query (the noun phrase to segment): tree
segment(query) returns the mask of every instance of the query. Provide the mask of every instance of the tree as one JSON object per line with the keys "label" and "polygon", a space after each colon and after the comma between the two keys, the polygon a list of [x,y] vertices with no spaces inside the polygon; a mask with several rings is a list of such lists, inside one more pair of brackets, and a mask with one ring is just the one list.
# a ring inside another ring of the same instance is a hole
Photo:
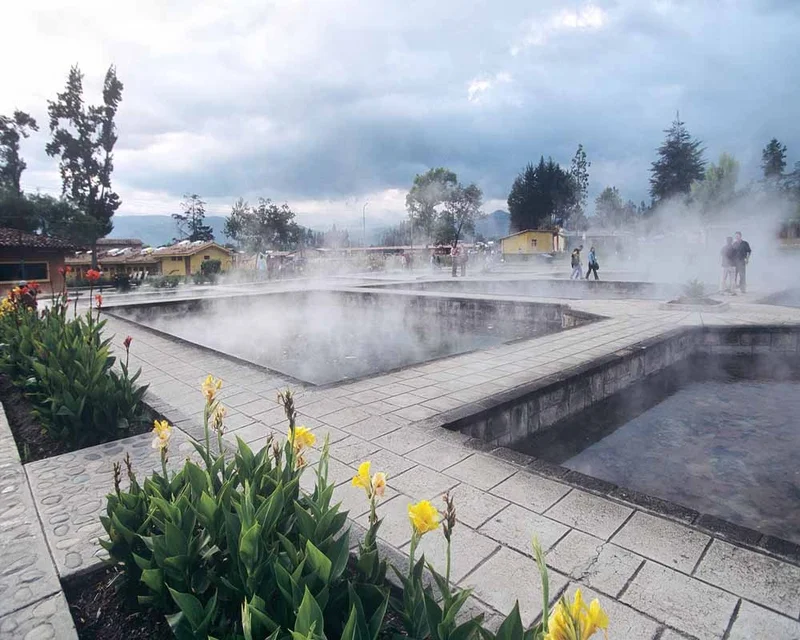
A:
{"label": "tree", "polygon": [[406,206],[412,226],[423,233],[424,237],[429,240],[432,238],[437,222],[438,209],[449,199],[451,191],[457,186],[457,177],[455,173],[445,168],[440,167],[415,176],[412,187],[406,197]]}
{"label": "tree", "polygon": [[703,180],[694,182],[691,189],[692,198],[700,207],[703,214],[710,215],[719,211],[730,204],[736,196],[736,189],[740,166],[733,156],[722,152],[717,165],[712,163],[707,167]]}
{"label": "tree", "polygon": [[240,247],[253,252],[262,252],[272,249],[288,249],[303,241],[313,247],[314,241],[313,231],[310,237],[294,221],[295,214],[286,203],[278,206],[269,199],[259,198],[257,207],[253,208],[240,198],[233,206],[231,212],[225,223],[225,233],[236,240]]}
{"label": "tree", "polygon": [[650,183],[650,193],[654,200],[661,201],[676,196],[689,194],[693,182],[702,180],[704,175],[703,171],[705,163],[703,159],[704,149],[700,140],[692,139],[683,122],[682,123],[677,115],[671,127],[665,131],[666,139],[658,149],[658,159],[652,163]]}
{"label": "tree", "polygon": [[[442,244],[450,244],[456,252],[458,243],[463,233],[473,233],[476,221],[482,214],[480,210],[482,203],[482,190],[473,183],[465,187],[458,184],[452,189],[442,211],[438,217],[436,240]],[[455,278],[457,265],[454,260],[452,274]]]}
{"label": "tree", "polygon": [[573,185],[576,192],[573,210],[570,214],[570,224],[574,229],[585,219],[586,207],[588,203],[588,193],[589,179],[588,168],[592,165],[588,160],[582,144],[579,144],[576,152],[571,162],[570,174],[573,180]]}
{"label": "tree", "polygon": [[29,137],[31,131],[38,131],[39,129],[35,119],[25,112],[15,110],[12,117],[0,116],[0,192],[6,191],[18,196],[22,196],[21,181],[21,176],[27,165],[20,155],[20,139]]}
{"label": "tree", "polygon": [[571,174],[563,169],[550,157],[546,163],[542,155],[538,165],[529,164],[515,179],[507,201],[511,218],[512,230],[519,231],[556,225],[563,226],[575,210],[580,196],[580,190]]}
{"label": "tree", "polygon": [[111,219],[121,203],[119,196],[111,189],[111,174],[113,170],[113,149],[117,140],[115,117],[122,98],[123,85],[117,78],[114,65],[108,68],[104,81],[102,104],[93,106],[84,104],[82,83],[83,75],[77,66],[71,67],[64,92],[57,95],[56,101],[48,101],[48,110],[52,139],[46,146],[47,155],[60,157],[59,167],[62,180],[62,194],[71,204],[85,212],[91,219],[86,229],[86,239],[93,249],[92,255],[93,267],[97,266],[96,240],[110,233],[113,227]]}
{"label": "tree", "polygon": [[637,206],[630,200],[624,203],[620,194],[616,187],[606,187],[597,197],[595,201],[595,212],[599,226],[609,229],[618,229],[626,226],[634,222],[638,215]]}
{"label": "tree", "polygon": [[184,194],[184,200],[180,205],[182,213],[172,214],[172,218],[176,221],[178,232],[180,239],[186,239],[192,242],[198,241],[202,241],[206,242],[215,240],[211,226],[205,225],[205,202],[198,194]]}
{"label": "tree", "polygon": [[404,246],[410,244],[411,233],[409,221],[402,221],[402,222],[385,230],[381,236],[381,244],[384,246]]}
{"label": "tree", "polygon": [[787,147],[779,142],[776,138],[773,138],[765,147],[762,151],[762,168],[765,181],[776,185],[781,181],[786,164],[786,157]]}

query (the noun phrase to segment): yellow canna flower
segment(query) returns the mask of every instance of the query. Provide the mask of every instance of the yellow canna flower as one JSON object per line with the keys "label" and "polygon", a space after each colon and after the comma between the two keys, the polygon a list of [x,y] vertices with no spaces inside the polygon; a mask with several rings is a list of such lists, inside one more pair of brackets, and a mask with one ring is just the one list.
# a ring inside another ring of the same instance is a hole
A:
{"label": "yellow canna flower", "polygon": [[371,463],[367,461],[361,463],[358,469],[357,475],[352,478],[352,486],[364,488],[368,497],[370,496],[371,486],[370,471]]}
{"label": "yellow canna flower", "polygon": [[[294,447],[297,452],[299,452],[306,448],[314,445],[316,441],[316,437],[311,431],[311,430],[303,426],[297,426],[294,430]],[[290,429],[288,436],[291,440],[292,434]]]}
{"label": "yellow canna flower", "polygon": [[573,602],[570,606],[570,614],[573,619],[577,620],[585,607],[583,602],[581,590],[578,588],[575,592]]}
{"label": "yellow canna flower", "polygon": [[162,451],[167,448],[171,435],[172,428],[166,420],[156,420],[154,423],[154,428],[152,432],[156,435],[152,443],[152,448],[162,450]]}
{"label": "yellow canna flower", "polygon": [[427,500],[423,500],[415,504],[408,505],[408,513],[412,526],[417,534],[422,535],[439,527],[439,513],[435,507]]}
{"label": "yellow canna flower", "polygon": [[203,383],[201,388],[208,404],[213,403],[218,391],[222,388],[222,380],[213,378],[213,376],[209,374]]}
{"label": "yellow canna flower", "polygon": [[386,476],[384,472],[377,472],[372,478],[371,485],[372,491],[374,496],[381,498],[384,496],[386,484]]}
{"label": "yellow canna flower", "polygon": [[606,631],[609,623],[608,617],[601,607],[598,600],[594,599],[589,606],[587,616],[586,614],[587,623],[581,640],[585,640],[589,638],[599,629]]}

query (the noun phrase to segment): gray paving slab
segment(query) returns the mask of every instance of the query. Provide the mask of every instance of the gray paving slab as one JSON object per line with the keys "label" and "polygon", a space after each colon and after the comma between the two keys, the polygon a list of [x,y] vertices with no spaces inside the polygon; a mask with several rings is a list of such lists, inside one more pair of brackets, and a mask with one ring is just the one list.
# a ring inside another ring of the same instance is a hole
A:
{"label": "gray paving slab", "polygon": [[381,448],[373,442],[351,436],[337,442],[335,447],[331,448],[331,457],[347,464],[359,464],[364,461],[370,459],[373,454]]}
{"label": "gray paving slab", "polygon": [[547,553],[546,560],[548,565],[573,579],[614,597],[618,595],[644,561],[643,558],[627,550],[585,533],[576,530],[572,530]]}
{"label": "gray paving slab", "polygon": [[[153,435],[147,433],[141,435],[30,463],[25,468],[50,552],[54,560],[59,576],[63,579],[75,573],[101,564],[106,554],[97,541],[105,533],[98,516],[104,512],[107,494],[113,490],[113,462],[122,460],[126,453],[130,453],[134,469],[140,481],[154,470],[160,468],[160,458],[151,446]],[[194,451],[185,435],[175,428],[171,442],[170,466],[174,468],[180,466],[185,456],[192,455]],[[128,480],[123,473],[124,487]]]}
{"label": "gray paving slab", "polygon": [[612,541],[616,544],[651,559],[688,574],[692,572],[698,560],[710,541],[710,537],[695,530],[668,520],[637,511],[613,537]]}
{"label": "gray paving slab", "polygon": [[321,419],[325,424],[345,430],[350,426],[366,419],[370,418],[370,414],[356,407],[348,407],[326,415]]}
{"label": "gray paving slab", "polygon": [[488,520],[479,528],[480,532],[526,555],[533,555],[531,542],[534,536],[538,538],[539,542],[544,550],[549,549],[569,531],[568,527],[538,514],[510,503],[507,507]]}
{"label": "gray paving slab", "polygon": [[[542,614],[542,592],[537,569],[534,560],[511,549],[503,547],[458,583],[463,588],[471,588],[475,596],[501,612],[510,612],[516,602],[519,602],[521,617],[526,626],[531,624]],[[567,585],[567,579],[554,571],[550,571],[550,591],[553,599]]]}
{"label": "gray paving slab", "polygon": [[434,436],[428,431],[411,426],[405,426],[373,440],[382,447],[401,455],[404,455],[415,449],[424,445],[433,440]]}
{"label": "gray paving slab", "polygon": [[436,439],[420,447],[409,452],[406,456],[410,459],[416,462],[438,471],[442,471],[456,464],[465,458],[473,454],[474,451],[448,441]]}
{"label": "gray paving slab", "polygon": [[458,521],[474,529],[478,528],[508,505],[509,503],[488,493],[470,486],[465,483],[461,483],[450,492],[455,502],[456,516]]}
{"label": "gray paving slab", "polygon": [[60,589],[57,593],[53,594],[6,615],[0,616],[0,640],[77,640],[78,636],[66,601]]}
{"label": "gray paving slab", "polygon": [[795,619],[791,619],[759,606],[746,601],[742,601],[738,613],[728,636],[726,640],[752,640],[763,637],[785,640],[800,640],[800,622]]}
{"label": "gray paving slab", "polygon": [[800,568],[719,540],[714,540],[695,573],[696,577],[748,599],[783,613],[793,618],[800,616]]}
{"label": "gray paving slab", "polygon": [[391,413],[396,416],[398,416],[411,422],[416,422],[424,420],[433,416],[440,412],[436,410],[420,405],[415,405],[399,409]]}
{"label": "gray paving slab", "polygon": [[545,512],[546,516],[585,532],[607,540],[624,522],[633,513],[632,509],[577,489],[573,489],[570,493]]}
{"label": "gray paving slab", "polygon": [[487,490],[502,482],[516,472],[518,468],[495,457],[476,453],[446,469],[447,474],[480,489]]}
{"label": "gray paving slab", "polygon": [[[456,526],[452,537],[451,560],[451,580],[454,584],[460,581],[470,572],[499,548],[499,544],[495,541],[468,528]],[[419,546],[417,558],[424,553],[427,562],[431,564],[440,575],[444,576],[446,567],[446,540],[440,528],[423,536]],[[410,548],[407,544],[401,550],[408,553]]]}
{"label": "gray paving slab", "polygon": [[635,609],[684,632],[703,640],[720,640],[725,633],[739,598],[681,573],[650,561],[646,561],[644,566],[634,579],[620,600]]}
{"label": "gray paving slab", "polygon": [[3,568],[0,572],[0,617],[27,606],[46,596],[60,592],[61,587],[39,523],[29,485],[3,410],[0,405],[0,562]]}
{"label": "gray paving slab", "polygon": [[492,489],[490,493],[515,503],[525,508],[541,513],[545,511],[570,491],[570,486],[530,473],[519,471]]}
{"label": "gray paving slab", "polygon": [[411,497],[416,501],[421,500],[429,500],[438,502],[435,506],[439,509],[440,498],[445,492],[455,487],[459,484],[458,480],[423,466],[418,465],[393,478],[388,480],[389,486]]}
{"label": "gray paving slab", "polygon": [[368,415],[366,419],[351,424],[342,430],[348,433],[367,440],[372,440],[398,429],[399,427],[396,423],[388,421],[379,416]]}

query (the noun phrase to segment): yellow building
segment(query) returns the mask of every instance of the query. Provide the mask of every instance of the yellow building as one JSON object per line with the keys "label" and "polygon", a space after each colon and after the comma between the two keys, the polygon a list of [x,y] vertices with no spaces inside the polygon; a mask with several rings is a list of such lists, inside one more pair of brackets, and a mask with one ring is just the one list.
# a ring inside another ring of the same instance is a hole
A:
{"label": "yellow building", "polygon": [[526,230],[518,232],[500,239],[503,257],[514,255],[525,255],[558,252],[564,251],[566,246],[566,233],[560,229],[548,229],[544,230]]}
{"label": "yellow building", "polygon": [[230,270],[233,262],[231,251],[213,242],[200,242],[188,243],[179,243],[172,246],[153,249],[149,256],[158,260],[160,264],[160,271],[162,275],[186,276],[200,272],[202,262],[206,260],[220,260],[222,272]]}
{"label": "yellow building", "polygon": [[[233,255],[231,251],[213,242],[194,242],[184,241],[171,246],[141,249],[141,241],[137,247],[118,247],[98,253],[98,264],[101,271],[111,276],[123,273],[132,275],[143,274],[150,276],[158,275],[187,276],[200,272],[201,265],[204,260],[220,260],[222,272],[230,270],[233,263]],[[89,252],[81,252],[66,259],[66,264],[72,267],[76,275],[83,277],[87,269],[91,268],[91,256]]]}

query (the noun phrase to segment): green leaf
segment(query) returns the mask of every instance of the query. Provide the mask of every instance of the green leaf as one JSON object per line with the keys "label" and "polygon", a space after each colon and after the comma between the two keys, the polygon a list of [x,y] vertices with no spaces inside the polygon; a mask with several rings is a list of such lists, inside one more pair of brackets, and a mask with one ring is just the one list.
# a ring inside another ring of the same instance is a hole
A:
{"label": "green leaf", "polygon": [[144,569],[141,574],[141,581],[149,588],[153,591],[159,594],[162,594],[164,590],[164,580],[163,571],[160,569]]}
{"label": "green leaf", "polygon": [[302,602],[297,613],[295,625],[295,631],[305,636],[309,636],[314,630],[319,635],[324,637],[324,620],[322,612],[316,601],[306,586]]}
{"label": "green leaf", "polygon": [[330,580],[332,564],[329,558],[323,553],[308,539],[305,546],[309,564],[314,571],[319,574],[320,578],[327,584]]}
{"label": "green leaf", "polygon": [[198,631],[203,624],[206,613],[200,601],[194,596],[190,594],[178,592],[169,587],[168,588],[173,599],[191,626],[193,631]]}
{"label": "green leaf", "polygon": [[352,605],[348,619],[342,632],[339,640],[357,640],[357,627],[356,623],[357,617],[357,611],[355,605]]}
{"label": "green leaf", "polygon": [[242,534],[239,544],[239,556],[249,573],[253,573],[257,567],[259,554],[259,539],[261,527],[257,522]]}
{"label": "green leaf", "polygon": [[523,634],[523,626],[520,615],[519,608],[519,602],[516,601],[513,609],[501,624],[495,636],[496,640],[522,640]]}

